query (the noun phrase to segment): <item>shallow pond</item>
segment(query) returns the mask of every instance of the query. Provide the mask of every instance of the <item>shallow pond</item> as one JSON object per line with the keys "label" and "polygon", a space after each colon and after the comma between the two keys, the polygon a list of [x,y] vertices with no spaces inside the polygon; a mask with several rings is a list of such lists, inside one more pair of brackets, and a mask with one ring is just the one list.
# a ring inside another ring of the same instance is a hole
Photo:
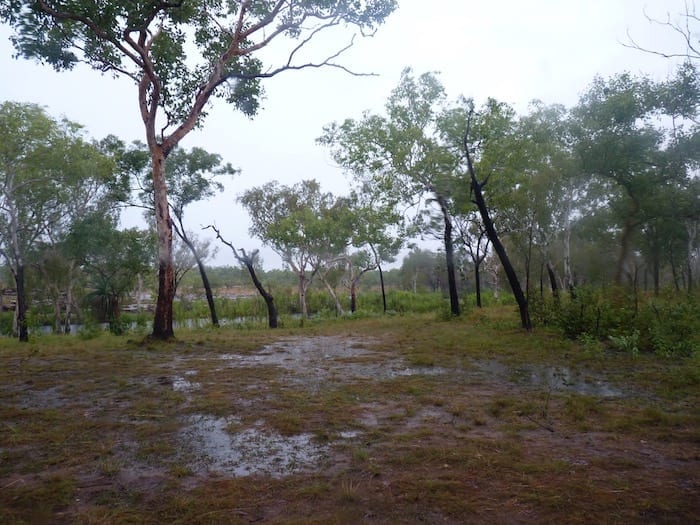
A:
{"label": "shallow pond", "polygon": [[476,368],[480,373],[500,380],[506,380],[521,385],[526,385],[556,391],[561,391],[607,398],[624,396],[624,392],[610,383],[603,377],[597,374],[587,371],[576,370],[566,366],[522,365],[514,367],[509,367],[499,362],[491,360],[482,360],[474,363]]}
{"label": "shallow pond", "polygon": [[317,469],[328,456],[328,447],[315,442],[313,435],[303,434],[284,436],[258,426],[237,429],[238,421],[234,418],[218,418],[201,415],[187,417],[186,425],[180,434],[182,445],[195,456],[191,466],[196,473],[218,472],[224,475],[239,477],[262,474],[274,477],[280,477],[303,471]]}

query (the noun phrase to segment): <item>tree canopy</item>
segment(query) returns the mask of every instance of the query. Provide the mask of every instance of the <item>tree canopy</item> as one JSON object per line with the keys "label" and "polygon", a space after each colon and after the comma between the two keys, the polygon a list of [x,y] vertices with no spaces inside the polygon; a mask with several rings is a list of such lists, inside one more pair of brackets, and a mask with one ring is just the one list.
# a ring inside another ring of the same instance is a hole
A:
{"label": "tree canopy", "polygon": [[41,244],[48,245],[60,242],[65,236],[72,222],[82,215],[98,212],[104,215],[110,212],[112,191],[119,186],[114,176],[115,168],[112,159],[103,152],[98,145],[87,142],[83,137],[80,125],[67,120],[55,121],[38,105],[4,102],[0,107],[0,251],[14,276],[17,298],[16,314],[18,337],[25,342],[28,338],[26,321],[25,270],[29,254]]}
{"label": "tree canopy", "polygon": [[[153,325],[153,337],[165,339],[173,336],[173,302],[175,290],[172,250],[172,231],[165,172],[166,159],[184,137],[203,122],[213,98],[221,98],[250,117],[257,112],[262,91],[261,80],[285,71],[325,66],[345,68],[334,60],[352,44],[324,53],[318,60],[302,61],[300,57],[318,33],[339,26],[355,26],[360,32],[373,31],[396,7],[396,0],[271,0],[162,2],[154,0],[141,2],[66,0],[14,0],[0,6],[0,18],[15,29],[12,41],[20,56],[37,60],[60,70],[70,69],[82,61],[96,70],[129,77],[137,87],[137,98],[152,167],[158,243],[159,287]],[[258,56],[272,41],[288,42],[286,59],[266,67]]]}

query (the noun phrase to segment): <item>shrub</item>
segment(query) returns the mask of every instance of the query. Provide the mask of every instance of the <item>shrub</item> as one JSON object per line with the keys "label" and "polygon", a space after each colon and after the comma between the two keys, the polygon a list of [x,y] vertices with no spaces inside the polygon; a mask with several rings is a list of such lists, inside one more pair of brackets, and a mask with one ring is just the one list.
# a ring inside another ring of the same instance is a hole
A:
{"label": "shrub", "polygon": [[536,319],[553,320],[553,324],[563,331],[565,336],[573,339],[604,340],[613,348],[634,354],[642,351],[655,352],[661,355],[690,355],[700,348],[700,306],[697,299],[691,296],[639,297],[622,288],[614,288],[606,291],[589,288],[581,288],[576,291],[576,296],[563,301],[558,311],[554,314],[545,306],[535,305]]}

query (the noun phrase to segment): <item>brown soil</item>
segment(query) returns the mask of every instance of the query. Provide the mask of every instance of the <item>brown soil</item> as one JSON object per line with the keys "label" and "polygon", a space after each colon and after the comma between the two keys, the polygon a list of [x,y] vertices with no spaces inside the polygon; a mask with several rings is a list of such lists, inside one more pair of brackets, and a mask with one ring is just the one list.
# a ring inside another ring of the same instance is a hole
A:
{"label": "brown soil", "polygon": [[238,349],[196,340],[161,349],[133,349],[81,355],[46,352],[32,355],[5,352],[1,387],[0,472],[0,523],[700,523],[700,436],[697,411],[686,398],[669,399],[644,390],[643,385],[575,365],[509,364],[488,356],[457,356],[425,365],[401,350],[393,337],[345,335],[286,335],[275,341]]}

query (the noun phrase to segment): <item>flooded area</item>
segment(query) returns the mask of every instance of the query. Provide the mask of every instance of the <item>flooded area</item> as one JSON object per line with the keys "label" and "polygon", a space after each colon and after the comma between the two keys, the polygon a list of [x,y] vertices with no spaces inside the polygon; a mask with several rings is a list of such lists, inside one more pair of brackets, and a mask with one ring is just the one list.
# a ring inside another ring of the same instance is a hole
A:
{"label": "flooded area", "polygon": [[[420,325],[387,318],[385,331],[378,331],[375,319],[363,329],[360,319],[333,336],[324,331],[204,332],[171,343],[94,341],[57,347],[6,349],[0,406],[4,414],[0,430],[0,515],[18,523],[307,523],[312,516],[319,523],[493,523],[600,522],[613,515],[626,523],[691,523],[697,514],[698,452],[697,378],[676,361],[603,354],[589,362],[574,343],[548,348],[550,336],[529,335],[522,351],[514,351],[512,334],[495,346],[470,323],[450,324],[449,328],[464,331],[442,339],[445,323]],[[681,510],[664,514],[649,510],[652,499]],[[512,508],[497,515],[492,514],[510,504]]]}
{"label": "flooded area", "polygon": [[319,468],[324,460],[328,458],[329,446],[316,443],[313,434],[303,434],[286,436],[264,429],[261,425],[240,429],[236,418],[218,418],[201,415],[187,417],[185,428],[179,434],[185,450],[189,451],[194,457],[191,467],[195,473],[216,472],[227,476],[240,477],[256,475],[266,475],[277,478],[287,475]]}
{"label": "flooded area", "polygon": [[[287,339],[263,346],[259,351],[248,354],[225,353],[219,356],[225,367],[235,368],[273,366],[282,369],[282,380],[287,384],[317,392],[338,384],[366,380],[387,380],[410,376],[453,375],[468,383],[485,381],[506,385],[602,397],[620,397],[624,393],[600,377],[561,366],[532,365],[511,367],[494,360],[477,360],[460,369],[428,366],[412,366],[400,357],[373,350],[374,340],[359,337],[318,336]],[[319,443],[311,433],[284,436],[270,430],[262,418],[254,425],[243,428],[236,417],[214,417],[200,414],[187,417],[179,438],[182,445],[194,458],[191,467],[196,473],[215,472],[234,477],[265,475],[277,478],[303,471],[319,470],[332,453],[333,442]],[[453,417],[434,407],[431,411],[420,411],[407,422],[407,426],[447,424]],[[191,368],[172,378],[172,389],[190,395],[202,387],[195,380],[198,371]],[[357,438],[362,432],[350,431],[338,434],[340,441]],[[377,426],[377,419],[358,421],[370,427]],[[365,417],[371,418],[371,411]]]}
{"label": "flooded area", "polygon": [[482,377],[487,377],[499,381],[507,381],[518,385],[539,388],[544,390],[566,392],[599,397],[610,398],[624,397],[624,392],[608,382],[605,378],[591,372],[578,370],[563,366],[531,365],[511,367],[494,360],[480,360],[473,363],[475,372]]}
{"label": "flooded area", "polygon": [[230,366],[278,366],[286,371],[286,380],[296,385],[317,387],[323,382],[330,381],[350,382],[360,379],[369,379],[384,380],[396,377],[416,375],[440,375],[448,372],[446,368],[426,366],[413,367],[408,365],[403,359],[387,358],[385,354],[370,350],[375,341],[369,338],[353,337],[320,336],[309,338],[302,338],[280,341],[266,346],[260,351],[252,355],[228,354],[221,355],[221,359],[230,363]]}

